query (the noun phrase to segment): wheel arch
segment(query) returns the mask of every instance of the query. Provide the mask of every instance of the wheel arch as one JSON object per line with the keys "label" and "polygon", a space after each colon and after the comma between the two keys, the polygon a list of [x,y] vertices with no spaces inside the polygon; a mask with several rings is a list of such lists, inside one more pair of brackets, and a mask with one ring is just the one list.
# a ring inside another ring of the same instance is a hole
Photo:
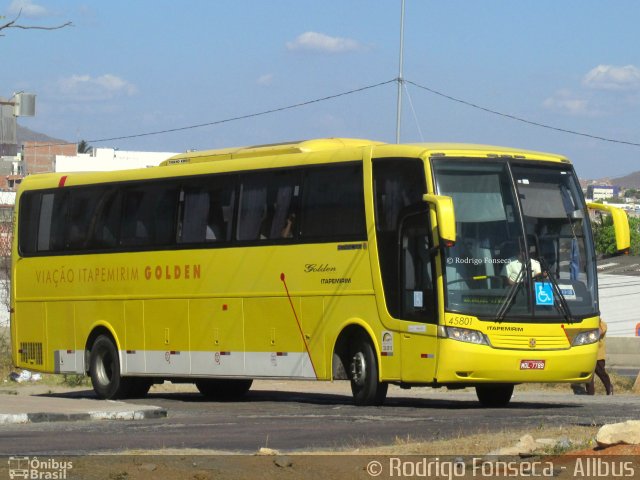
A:
{"label": "wheel arch", "polygon": [[[381,364],[381,358],[380,349],[373,329],[365,322],[361,319],[357,318],[347,320],[340,328],[339,333],[333,343],[331,362],[331,379],[349,379],[347,368],[349,364],[349,347],[351,342],[358,336],[363,336],[370,341],[376,354],[376,360],[379,367]],[[378,368],[378,376],[380,381],[381,375],[381,369]]]}
{"label": "wheel arch", "polygon": [[[111,326],[105,322],[98,322],[91,327],[91,328],[85,344],[85,357],[84,366],[85,372],[89,372],[90,364],[89,359],[91,350],[97,338],[101,335],[106,335],[112,340],[117,351],[120,352],[120,343],[116,334]],[[120,362],[120,369],[122,372],[122,362]]]}

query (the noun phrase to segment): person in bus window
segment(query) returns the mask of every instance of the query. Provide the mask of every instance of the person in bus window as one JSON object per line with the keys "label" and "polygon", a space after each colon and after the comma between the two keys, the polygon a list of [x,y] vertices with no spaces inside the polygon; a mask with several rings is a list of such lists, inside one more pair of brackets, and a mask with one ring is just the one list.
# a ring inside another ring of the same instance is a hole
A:
{"label": "person in bus window", "polygon": [[293,236],[293,228],[295,221],[295,213],[290,213],[288,216],[284,226],[281,231],[281,238],[292,238]]}

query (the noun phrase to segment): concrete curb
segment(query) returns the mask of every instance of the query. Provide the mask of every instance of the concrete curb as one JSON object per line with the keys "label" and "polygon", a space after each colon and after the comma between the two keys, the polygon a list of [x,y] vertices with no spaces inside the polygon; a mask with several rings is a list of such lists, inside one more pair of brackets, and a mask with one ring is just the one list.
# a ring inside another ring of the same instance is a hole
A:
{"label": "concrete curb", "polygon": [[44,423],[49,422],[76,421],[107,420],[138,420],[162,418],[167,418],[167,410],[157,407],[153,407],[148,409],[124,411],[106,411],[67,413],[37,412],[31,413],[7,414],[0,414],[0,425],[9,424]]}

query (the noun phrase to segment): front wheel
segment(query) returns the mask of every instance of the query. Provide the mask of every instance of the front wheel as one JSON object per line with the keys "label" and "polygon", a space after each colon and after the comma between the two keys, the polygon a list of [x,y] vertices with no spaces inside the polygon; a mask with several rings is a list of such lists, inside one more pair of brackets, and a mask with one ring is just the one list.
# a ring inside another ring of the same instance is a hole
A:
{"label": "front wheel", "polygon": [[90,357],[90,374],[93,387],[95,392],[100,399],[116,399],[125,398],[129,392],[130,383],[120,375],[120,363],[117,349],[110,337],[106,335],[99,335],[91,348]]}
{"label": "front wheel", "polygon": [[376,353],[369,339],[363,335],[359,335],[350,350],[350,356],[349,375],[351,382],[351,388],[355,404],[361,406],[366,406],[381,405],[384,401],[386,397],[388,387],[387,383],[379,382],[379,373]]}
{"label": "front wheel", "polygon": [[513,394],[514,388],[514,384],[491,384],[487,385],[480,385],[476,386],[476,393],[481,405],[488,408],[499,408],[506,407],[509,403]]}

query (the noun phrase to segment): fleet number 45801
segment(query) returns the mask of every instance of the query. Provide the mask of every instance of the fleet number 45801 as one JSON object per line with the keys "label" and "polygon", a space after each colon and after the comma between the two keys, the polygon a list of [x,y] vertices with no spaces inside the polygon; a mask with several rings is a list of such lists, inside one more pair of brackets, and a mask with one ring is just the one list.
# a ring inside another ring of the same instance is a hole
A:
{"label": "fleet number 45801", "polygon": [[453,316],[448,319],[447,324],[453,326],[470,326],[472,322],[473,319],[471,317],[459,316]]}

